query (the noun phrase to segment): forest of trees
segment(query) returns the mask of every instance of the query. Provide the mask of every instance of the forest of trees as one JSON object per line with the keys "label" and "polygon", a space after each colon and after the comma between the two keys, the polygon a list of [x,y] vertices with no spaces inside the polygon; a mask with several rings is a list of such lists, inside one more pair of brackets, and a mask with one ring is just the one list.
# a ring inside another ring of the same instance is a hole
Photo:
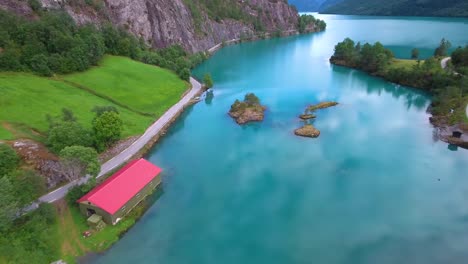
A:
{"label": "forest of trees", "polygon": [[328,0],[323,5],[323,7],[319,10],[324,13],[330,13],[356,15],[375,15],[398,16],[468,16],[468,2],[465,0],[447,0],[449,1],[433,0],[416,1],[414,0]]}
{"label": "forest of trees", "polygon": [[468,45],[464,46],[466,47],[459,47],[452,53],[451,58],[452,58],[451,62],[454,67],[454,70],[459,73],[464,75],[468,75]]}
{"label": "forest of trees", "polygon": [[40,13],[41,18],[37,20],[27,20],[0,10],[0,71],[30,71],[43,76],[50,76],[54,74],[65,74],[85,70],[99,62],[106,53],[108,54],[124,56],[147,63],[170,69],[178,74],[181,79],[189,81],[190,69],[205,59],[205,55],[201,53],[190,55],[180,46],[174,46],[156,51],[149,48],[143,41],[136,38],[121,28],[117,28],[110,24],[105,24],[99,29],[92,25],[77,26],[73,20],[67,13],[58,11],[50,11]]}
{"label": "forest of trees", "polygon": [[382,73],[391,62],[394,57],[393,53],[378,42],[372,45],[367,43],[363,45],[360,43],[355,44],[353,40],[347,38],[342,42],[338,43],[335,47],[334,55],[331,57],[330,61],[336,64],[342,64],[351,67],[361,69],[372,74]]}
{"label": "forest of trees", "polygon": [[304,15],[306,14],[299,16],[298,25],[298,31],[301,33],[305,33],[308,27],[313,25],[317,31],[322,31],[326,29],[326,22],[322,20],[318,19],[311,15]]}
{"label": "forest of trees", "polygon": [[[454,113],[448,117],[448,123],[464,122],[465,109],[468,98],[468,77],[460,74],[455,74],[442,68],[440,62],[440,57],[432,57],[420,62],[419,59],[413,67],[392,67],[394,60],[393,53],[378,42],[373,45],[367,43],[363,45],[348,38],[335,46],[335,51],[330,61],[335,64],[360,69],[374,75],[382,77],[392,82],[425,90],[433,95],[432,113],[436,115],[446,115],[454,109]],[[465,71],[468,64],[468,47],[463,48],[459,47],[452,55],[452,59],[455,70]],[[444,38],[435,50],[433,54],[440,55],[445,55],[450,43]],[[411,53],[418,53],[414,51]]]}

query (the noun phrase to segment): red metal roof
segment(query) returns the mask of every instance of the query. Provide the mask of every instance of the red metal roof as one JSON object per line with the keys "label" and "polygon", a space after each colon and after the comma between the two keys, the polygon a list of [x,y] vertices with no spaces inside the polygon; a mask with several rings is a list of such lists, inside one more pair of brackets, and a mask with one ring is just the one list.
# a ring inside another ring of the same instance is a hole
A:
{"label": "red metal roof", "polygon": [[159,175],[162,169],[143,159],[138,159],[129,163],[113,175],[107,179],[84,196],[77,201],[79,202],[88,201],[109,213],[114,214],[150,182]]}

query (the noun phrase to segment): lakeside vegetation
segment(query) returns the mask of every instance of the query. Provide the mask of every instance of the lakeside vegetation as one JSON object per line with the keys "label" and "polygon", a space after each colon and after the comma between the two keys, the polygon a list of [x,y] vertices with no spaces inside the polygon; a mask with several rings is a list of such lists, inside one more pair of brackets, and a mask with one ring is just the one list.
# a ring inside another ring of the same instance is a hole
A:
{"label": "lakeside vegetation", "polygon": [[121,28],[117,28],[108,22],[99,28],[90,24],[78,26],[66,12],[56,11],[38,12],[39,20],[28,20],[0,10],[0,71],[29,71],[42,76],[51,76],[55,74],[65,74],[84,71],[98,64],[105,54],[123,56],[149,64],[155,65],[172,70],[182,79],[188,81],[190,76],[190,69],[207,58],[204,53],[189,55],[181,46],[173,46],[159,50],[154,50],[147,46],[142,39],[138,39]]}
{"label": "lakeside vegetation", "polygon": [[343,1],[329,0],[325,2],[327,7],[323,8],[323,13],[332,13],[354,15],[374,15],[397,16],[449,16],[464,17],[468,16],[468,3],[464,0],[452,0],[448,1],[430,0],[421,1],[405,0],[345,0]]}
{"label": "lakeside vegetation", "polygon": [[317,31],[324,31],[326,28],[326,22],[322,20],[318,19],[317,19],[312,15],[308,15],[304,14],[300,16],[299,15],[298,26],[298,31],[301,33],[305,33],[309,27],[313,26]]}
{"label": "lakeside vegetation", "polygon": [[[330,59],[332,63],[362,70],[367,72],[373,75],[382,77],[392,82],[421,89],[428,92],[433,95],[433,101],[431,105],[431,111],[439,125],[468,124],[468,120],[465,113],[465,109],[468,102],[468,81],[466,76],[442,69],[440,61],[441,57],[446,56],[450,43],[444,39],[436,49],[434,53],[436,57],[432,57],[423,61],[417,60],[412,61],[406,60],[396,60],[389,49],[384,48],[382,44],[378,42],[372,45],[367,43],[363,45],[348,38],[335,46],[335,51],[333,55]],[[457,69],[463,72],[466,68],[468,49],[459,47],[452,57]]]}
{"label": "lakeside vegetation", "polygon": [[45,183],[42,177],[38,176],[34,171],[27,169],[21,167],[20,159],[12,148],[5,144],[0,143],[0,233],[0,263],[48,263],[58,255],[59,246],[57,245],[55,233],[56,222],[54,210],[53,206],[49,204],[43,204],[35,211],[18,218],[15,217],[19,209],[27,205],[41,195],[45,190]]}

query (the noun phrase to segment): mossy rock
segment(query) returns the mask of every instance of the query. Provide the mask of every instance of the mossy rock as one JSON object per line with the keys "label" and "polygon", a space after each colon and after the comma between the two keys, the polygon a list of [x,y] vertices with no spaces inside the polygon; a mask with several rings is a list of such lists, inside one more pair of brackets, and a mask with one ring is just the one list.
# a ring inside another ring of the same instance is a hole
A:
{"label": "mossy rock", "polygon": [[338,102],[321,102],[321,103],[314,105],[309,106],[308,109],[310,111],[314,111],[320,109],[331,107],[338,105]]}
{"label": "mossy rock", "polygon": [[305,137],[315,138],[319,137],[320,133],[320,131],[313,126],[309,124],[307,124],[302,127],[297,129],[294,131],[295,135]]}
{"label": "mossy rock", "polygon": [[258,122],[264,120],[264,112],[266,109],[266,107],[261,105],[259,99],[252,93],[247,93],[243,101],[236,100],[231,106],[231,110],[227,113],[240,125],[250,122]]}
{"label": "mossy rock", "polygon": [[312,114],[302,114],[298,117],[303,120],[307,120],[316,118],[316,115]]}

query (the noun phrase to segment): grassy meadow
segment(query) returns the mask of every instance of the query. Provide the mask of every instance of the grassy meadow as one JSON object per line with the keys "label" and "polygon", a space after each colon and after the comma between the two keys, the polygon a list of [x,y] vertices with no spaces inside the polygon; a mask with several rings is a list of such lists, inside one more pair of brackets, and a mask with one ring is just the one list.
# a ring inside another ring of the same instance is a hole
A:
{"label": "grassy meadow", "polygon": [[26,73],[0,73],[0,140],[8,140],[25,137],[40,140],[48,129],[46,115],[59,116],[64,107],[72,110],[80,123],[89,128],[94,114],[91,110],[96,106],[114,106],[120,111],[124,126],[123,137],[141,134],[155,120],[179,99],[189,85],[180,79],[172,72],[156,67],[137,62],[124,57],[106,56],[101,65],[82,73],[50,78],[46,78]]}
{"label": "grassy meadow", "polygon": [[182,93],[188,88],[188,84],[180,80],[178,76],[166,69],[159,68],[151,65],[143,64],[125,57],[109,56],[105,56],[101,62],[99,67],[95,67],[83,73],[76,73],[64,76],[62,78],[81,87],[85,87],[104,97],[110,98],[129,107],[134,110],[139,112],[151,114],[159,117],[169,108],[179,100]]}
{"label": "grassy meadow", "polygon": [[[393,61],[391,65],[388,67],[393,68],[403,68],[410,69],[414,66],[418,64],[417,61],[418,60],[408,59],[393,59]],[[421,60],[421,63],[423,63],[423,60]]]}

